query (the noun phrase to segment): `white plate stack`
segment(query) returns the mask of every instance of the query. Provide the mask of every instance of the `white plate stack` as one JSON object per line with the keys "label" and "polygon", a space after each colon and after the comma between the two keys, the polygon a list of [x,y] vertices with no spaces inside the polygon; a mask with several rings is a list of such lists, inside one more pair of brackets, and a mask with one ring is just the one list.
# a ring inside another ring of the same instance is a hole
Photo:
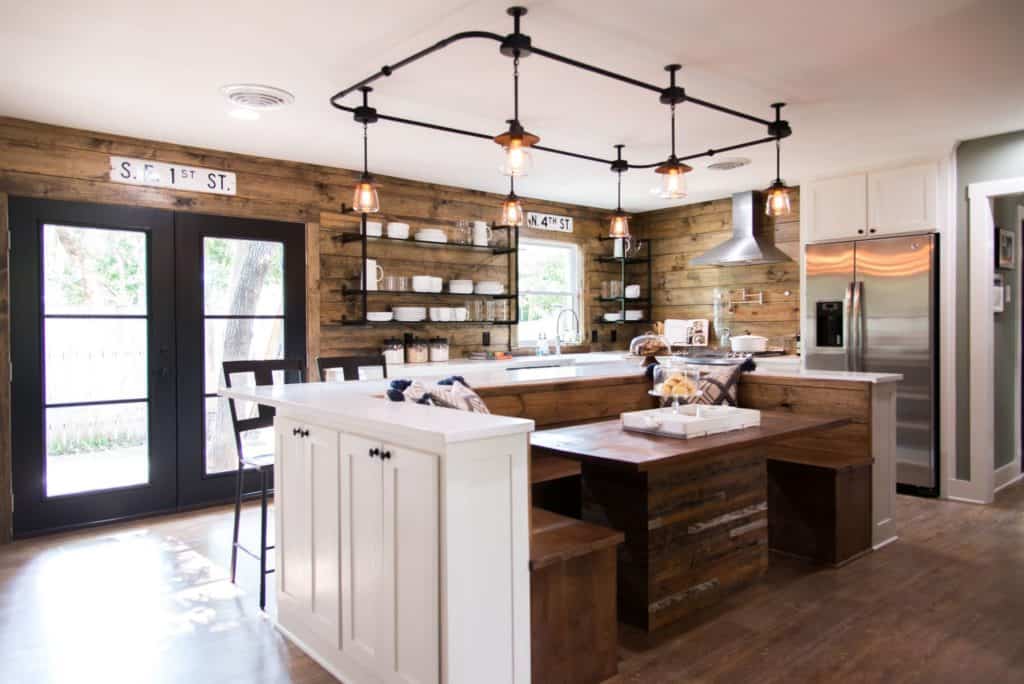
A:
{"label": "white plate stack", "polygon": [[414,236],[415,240],[424,242],[447,243],[447,235],[443,230],[436,228],[419,229]]}
{"label": "white plate stack", "polygon": [[499,295],[504,293],[504,285],[497,281],[482,281],[477,283],[476,282],[475,290],[477,294],[488,295]]}
{"label": "white plate stack", "polygon": [[474,282],[471,280],[449,280],[449,292],[453,294],[472,294],[474,291]]}
{"label": "white plate stack", "polygon": [[393,307],[394,320],[401,322],[417,322],[426,320],[427,315],[427,311],[425,307],[418,307],[413,306],[409,307]]}

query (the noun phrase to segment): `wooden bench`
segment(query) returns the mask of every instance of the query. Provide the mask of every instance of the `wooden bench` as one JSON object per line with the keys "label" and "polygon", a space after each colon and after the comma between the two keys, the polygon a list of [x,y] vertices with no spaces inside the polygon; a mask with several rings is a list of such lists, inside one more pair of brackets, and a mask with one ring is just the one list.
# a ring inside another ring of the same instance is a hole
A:
{"label": "wooden bench", "polygon": [[615,675],[618,662],[616,548],[625,539],[622,533],[538,508],[532,508],[530,550],[532,683],[595,684]]}
{"label": "wooden bench", "polygon": [[532,504],[543,509],[556,512],[571,518],[582,518],[582,489],[581,464],[577,461],[554,455],[539,453],[531,453],[530,478],[532,492]]}
{"label": "wooden bench", "polygon": [[871,457],[805,450],[789,450],[781,447],[772,451],[767,462],[769,545],[772,550],[834,566],[840,566],[872,550],[872,461]]}

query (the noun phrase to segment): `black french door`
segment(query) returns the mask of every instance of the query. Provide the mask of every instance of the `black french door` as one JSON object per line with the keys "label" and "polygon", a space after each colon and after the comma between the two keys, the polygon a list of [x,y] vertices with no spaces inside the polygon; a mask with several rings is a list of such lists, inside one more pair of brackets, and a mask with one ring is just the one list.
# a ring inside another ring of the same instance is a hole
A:
{"label": "black french door", "polygon": [[231,430],[217,399],[208,398],[219,385],[219,363],[230,358],[301,357],[304,353],[304,230],[303,225],[211,217],[137,208],[12,198],[10,205],[11,244],[12,428],[15,534],[19,536],[180,509],[230,499],[235,451],[225,449]]}

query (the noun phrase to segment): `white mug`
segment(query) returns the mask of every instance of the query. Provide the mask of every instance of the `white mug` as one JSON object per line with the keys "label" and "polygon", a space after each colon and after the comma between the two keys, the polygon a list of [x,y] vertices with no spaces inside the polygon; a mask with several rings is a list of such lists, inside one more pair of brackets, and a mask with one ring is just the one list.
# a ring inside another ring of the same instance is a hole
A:
{"label": "white mug", "polygon": [[375,259],[366,259],[364,274],[364,289],[368,291],[378,291],[378,284],[384,279],[383,270],[377,263]]}
{"label": "white mug", "polygon": [[477,246],[488,246],[492,236],[492,232],[486,221],[473,221],[473,244]]}

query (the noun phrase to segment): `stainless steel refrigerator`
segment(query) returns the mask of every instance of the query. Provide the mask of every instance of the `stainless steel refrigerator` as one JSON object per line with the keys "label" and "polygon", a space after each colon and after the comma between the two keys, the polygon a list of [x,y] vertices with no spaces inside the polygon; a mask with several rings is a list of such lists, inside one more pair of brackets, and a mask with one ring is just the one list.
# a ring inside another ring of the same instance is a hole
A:
{"label": "stainless steel refrigerator", "polygon": [[897,491],[928,496],[938,496],[939,440],[937,417],[938,377],[938,289],[937,285],[938,243],[937,235],[918,235],[806,246],[805,338],[804,342],[805,366],[810,369],[903,373],[904,381],[897,387]]}

